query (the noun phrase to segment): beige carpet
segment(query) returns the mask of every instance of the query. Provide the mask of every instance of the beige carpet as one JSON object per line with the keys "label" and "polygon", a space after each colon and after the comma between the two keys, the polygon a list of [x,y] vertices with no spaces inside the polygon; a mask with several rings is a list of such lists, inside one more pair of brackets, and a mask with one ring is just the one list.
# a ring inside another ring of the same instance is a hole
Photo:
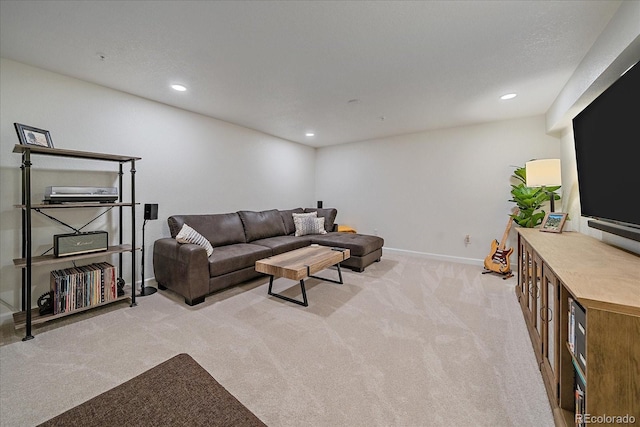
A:
{"label": "beige carpet", "polygon": [[[514,292],[515,280],[481,274],[481,267],[439,261],[389,251],[362,274],[343,269],[344,286],[311,279],[307,281],[308,308],[267,296],[268,279],[260,279],[207,298],[204,304],[188,308],[179,297],[167,291],[138,299],[137,308],[122,304],[34,329],[35,340],[20,342],[21,334],[4,332],[0,355],[0,426],[31,426],[42,422],[124,382],[179,353],[188,353],[256,416],[270,426],[553,426],[553,418],[520,310]],[[274,290],[298,298],[299,286],[281,278],[274,283]],[[329,270],[322,273],[332,277],[337,272]]]}

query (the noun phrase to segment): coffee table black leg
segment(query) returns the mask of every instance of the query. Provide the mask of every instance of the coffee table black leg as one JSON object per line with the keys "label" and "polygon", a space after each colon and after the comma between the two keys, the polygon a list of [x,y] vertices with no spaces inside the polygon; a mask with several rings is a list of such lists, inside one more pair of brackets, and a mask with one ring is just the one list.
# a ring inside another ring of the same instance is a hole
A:
{"label": "coffee table black leg", "polygon": [[270,281],[268,290],[268,294],[284,300],[304,306],[308,306],[308,304],[304,282],[304,280],[300,280],[300,284],[302,292],[303,301],[296,300],[276,293],[272,292],[272,288],[274,277],[273,275],[270,275]]}
{"label": "coffee table black leg", "polygon": [[343,280],[340,265],[338,262],[336,265],[338,273],[339,279],[338,281],[331,279],[321,277],[312,275],[308,275],[308,277],[309,277],[329,282],[339,284],[343,284]]}
{"label": "coffee table black leg", "polygon": [[303,299],[303,301],[301,305],[306,306],[308,306],[308,302],[307,299],[305,286],[303,278],[302,280],[301,278],[300,283]]}

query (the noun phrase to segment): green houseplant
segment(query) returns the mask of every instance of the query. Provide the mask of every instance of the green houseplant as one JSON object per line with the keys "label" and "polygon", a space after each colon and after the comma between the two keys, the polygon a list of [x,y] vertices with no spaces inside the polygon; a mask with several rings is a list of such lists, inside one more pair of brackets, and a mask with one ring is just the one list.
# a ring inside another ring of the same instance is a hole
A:
{"label": "green houseplant", "polygon": [[561,186],[539,187],[526,187],[526,170],[524,166],[516,168],[512,177],[520,182],[517,184],[512,184],[511,194],[512,198],[509,201],[515,202],[518,208],[518,212],[512,215],[514,222],[521,227],[529,228],[533,228],[541,224],[545,216],[546,212],[541,209],[542,205],[552,197],[556,200],[560,199],[559,195],[555,193]]}

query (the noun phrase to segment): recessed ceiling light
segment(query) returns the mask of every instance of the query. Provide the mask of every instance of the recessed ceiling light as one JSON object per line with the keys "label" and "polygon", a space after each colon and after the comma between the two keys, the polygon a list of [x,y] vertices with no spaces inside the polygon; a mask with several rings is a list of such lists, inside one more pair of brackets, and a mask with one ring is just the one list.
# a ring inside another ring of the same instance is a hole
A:
{"label": "recessed ceiling light", "polygon": [[518,95],[514,93],[508,93],[510,94],[506,94],[500,97],[501,100],[507,100],[515,98]]}
{"label": "recessed ceiling light", "polygon": [[311,137],[315,136],[315,133],[312,132],[308,132],[304,134],[306,135],[304,136]]}
{"label": "recessed ceiling light", "polygon": [[186,91],[187,89],[184,85],[178,84],[172,84],[171,86],[174,90],[179,91]]}

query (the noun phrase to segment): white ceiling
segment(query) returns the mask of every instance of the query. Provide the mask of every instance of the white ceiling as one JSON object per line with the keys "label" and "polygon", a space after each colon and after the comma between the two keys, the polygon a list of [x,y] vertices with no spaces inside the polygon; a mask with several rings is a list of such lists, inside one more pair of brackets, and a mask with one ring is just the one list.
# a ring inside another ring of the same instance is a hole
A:
{"label": "white ceiling", "polygon": [[[0,1],[0,56],[254,129],[274,136],[318,147],[440,128],[544,114],[621,3],[618,1],[165,1]],[[188,92],[174,92],[168,85],[178,82],[188,87]],[[518,98],[501,102],[499,95],[517,91]],[[305,137],[307,130],[316,132],[315,137]]]}

